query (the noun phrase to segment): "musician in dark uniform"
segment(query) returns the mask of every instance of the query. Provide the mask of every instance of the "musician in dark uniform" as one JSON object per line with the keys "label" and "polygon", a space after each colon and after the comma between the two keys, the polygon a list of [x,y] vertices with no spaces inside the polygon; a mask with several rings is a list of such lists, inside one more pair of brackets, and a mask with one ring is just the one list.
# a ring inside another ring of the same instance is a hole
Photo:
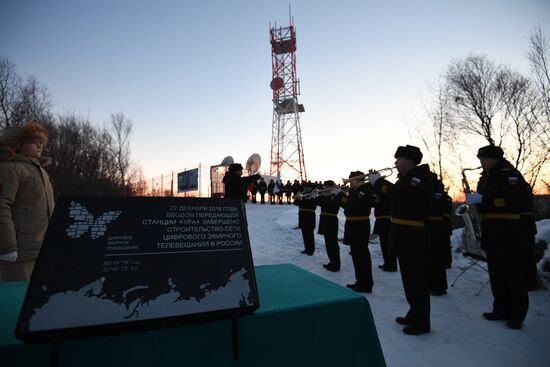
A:
{"label": "musician in dark uniform", "polygon": [[478,204],[478,209],[482,219],[482,236],[481,240],[482,248],[487,252],[487,261],[492,292],[494,298],[492,311],[484,313],[483,317],[488,320],[506,320],[509,328],[516,329],[521,329],[528,310],[528,296],[525,260],[526,245],[523,225],[521,219],[521,214],[525,209],[527,201],[532,200],[527,194],[527,184],[519,171],[503,157],[503,151],[499,146],[489,145],[478,149],[478,157],[483,169],[476,193],[467,194],[467,204]]}
{"label": "musician in dark uniform", "polygon": [[[339,202],[337,201],[333,192],[328,191],[324,194],[317,197],[316,202],[321,209],[318,233],[324,235],[325,245],[327,254],[329,261],[327,264],[323,264],[323,267],[330,271],[335,272],[340,270],[341,263],[340,258],[340,251],[337,237],[339,224],[337,215],[340,208]],[[325,189],[329,190],[332,188],[336,188],[334,181],[330,180],[324,182]]]}
{"label": "musician in dark uniform", "polygon": [[261,176],[257,174],[250,176],[245,177],[241,177],[243,168],[241,164],[237,163],[232,163],[229,167],[227,172],[226,172],[222,181],[224,184],[224,197],[228,199],[241,199],[245,204],[247,201],[247,189],[250,183],[254,182],[260,178]]}
{"label": "musician in dark uniform", "polygon": [[370,213],[375,201],[371,185],[364,182],[365,174],[360,171],[354,171],[349,174],[350,189],[349,194],[339,193],[337,197],[346,217],[344,237],[344,243],[350,245],[351,253],[355,272],[356,282],[352,284],[346,286],[357,292],[366,293],[371,293],[374,284],[372,274],[371,256],[368,248],[370,232]]}
{"label": "musician in dark uniform", "polygon": [[449,235],[444,220],[444,214],[446,195],[442,181],[438,177],[435,173],[430,172],[430,176],[432,181],[434,192],[432,199],[431,212],[427,224],[430,235],[430,252],[429,256],[430,278],[430,293],[434,296],[441,296],[447,293],[447,282],[446,271],[448,258],[447,257],[447,250],[449,239]]}
{"label": "musician in dark uniform", "polygon": [[529,291],[538,289],[537,272],[537,267],[534,254],[535,242],[535,236],[537,233],[536,223],[534,218],[533,203],[533,195],[531,186],[527,183],[525,190],[527,200],[524,201],[524,207],[521,214],[521,220],[523,227],[522,233],[524,234],[525,246],[525,261],[527,285]]}
{"label": "musician in dark uniform", "polygon": [[397,271],[397,260],[395,255],[389,251],[388,236],[390,224],[389,201],[389,192],[393,184],[391,183],[381,176],[379,172],[373,171],[369,171],[368,179],[373,188],[375,196],[375,223],[373,233],[378,235],[384,262],[384,263],[378,267],[387,272],[393,272]]}
{"label": "musician in dark uniform", "polygon": [[398,171],[398,180],[390,190],[390,209],[391,221],[389,233],[390,251],[396,254],[399,264],[405,295],[410,307],[405,317],[396,317],[396,322],[405,326],[403,332],[409,335],[418,335],[429,332],[431,328],[430,321],[429,264],[430,241],[428,229],[426,223],[430,215],[433,192],[433,186],[429,168],[426,164],[419,165],[422,159],[422,153],[418,147],[408,145],[398,147],[395,156],[395,164]]}
{"label": "musician in dark uniform", "polygon": [[299,207],[299,218],[298,225],[302,232],[304,246],[304,250],[300,252],[310,256],[314,254],[315,248],[314,233],[316,220],[315,216],[316,204],[316,199],[313,197],[309,197],[306,195],[311,193],[313,189],[313,185],[309,182],[304,184],[304,190],[303,194],[304,196],[295,198],[293,203]]}
{"label": "musician in dark uniform", "polygon": [[452,235],[452,199],[446,191],[443,200],[443,224],[445,232],[442,241],[444,242],[445,260],[444,262],[447,269],[451,269],[452,259],[451,237]]}

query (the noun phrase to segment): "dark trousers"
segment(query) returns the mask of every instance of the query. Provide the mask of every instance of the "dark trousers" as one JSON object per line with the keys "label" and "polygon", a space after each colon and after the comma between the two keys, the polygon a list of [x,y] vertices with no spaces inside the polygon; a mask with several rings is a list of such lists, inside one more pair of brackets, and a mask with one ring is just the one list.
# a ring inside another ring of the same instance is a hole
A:
{"label": "dark trousers", "polygon": [[304,249],[306,252],[311,254],[314,253],[315,248],[314,235],[314,228],[301,228],[303,239],[304,245]]}
{"label": "dark trousers", "polygon": [[389,239],[388,232],[387,230],[380,233],[378,233],[382,253],[384,261],[384,265],[389,268],[397,268],[397,260],[395,256],[389,250]]}
{"label": "dark trousers", "polygon": [[525,264],[526,277],[527,285],[528,289],[533,289],[538,286],[537,277],[537,264],[535,260],[534,247],[535,249],[535,238],[533,235],[528,237],[526,245]]}
{"label": "dark trousers", "polygon": [[373,281],[372,272],[371,256],[368,247],[368,238],[364,239],[352,238],[350,244],[351,254],[355,272],[355,275],[357,282],[366,287],[372,287],[374,283]]}
{"label": "dark trousers", "polygon": [[332,264],[339,269],[341,265],[340,257],[340,253],[339,246],[337,238],[337,232],[324,235],[325,243],[327,255],[329,259],[329,263]]}
{"label": "dark trousers", "polygon": [[494,297],[493,308],[494,313],[512,321],[523,321],[527,313],[529,303],[526,278],[525,263],[521,256],[512,253],[498,252],[489,250],[487,253],[487,259],[491,288]]}
{"label": "dark trousers", "polygon": [[265,204],[265,193],[260,193],[261,201],[262,204]]}
{"label": "dark trousers", "polygon": [[446,252],[445,245],[444,241],[437,242],[433,241],[430,245],[429,266],[429,283],[430,291],[437,292],[441,292],[446,291],[448,287],[447,282],[446,270],[447,266],[447,257]]}
{"label": "dark trousers", "polygon": [[400,270],[406,299],[410,307],[406,317],[411,320],[413,326],[422,327],[430,327],[430,305],[429,278],[428,261],[407,256],[398,256]]}

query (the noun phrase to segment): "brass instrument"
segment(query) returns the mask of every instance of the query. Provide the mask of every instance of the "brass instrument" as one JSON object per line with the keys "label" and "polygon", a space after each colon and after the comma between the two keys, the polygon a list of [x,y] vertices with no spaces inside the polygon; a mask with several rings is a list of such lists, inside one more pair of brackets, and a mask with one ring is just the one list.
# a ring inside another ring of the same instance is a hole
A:
{"label": "brass instrument", "polygon": [[[475,205],[461,204],[455,210],[455,215],[462,217],[465,225],[465,229],[462,238],[462,243],[465,250],[468,253],[480,256],[484,258],[486,257],[485,251],[481,249],[481,245],[480,240],[482,236],[481,224],[481,220],[476,208]],[[475,168],[466,168],[462,170],[462,182],[465,194],[470,194],[471,190],[464,171],[480,169],[482,167],[477,167]]]}
{"label": "brass instrument", "polygon": [[295,199],[312,199],[316,198],[320,196],[324,196],[331,195],[334,191],[334,190],[338,188],[345,192],[350,188],[346,186],[336,185],[334,186],[328,187],[321,189],[315,189],[308,193],[300,192],[296,194]]}
{"label": "brass instrument", "polygon": [[368,182],[368,175],[374,173],[372,172],[377,172],[381,174],[382,172],[389,171],[389,173],[385,175],[381,175],[382,178],[384,178],[392,175],[395,167],[386,167],[388,168],[383,168],[379,170],[369,170],[369,173],[364,174],[359,176],[356,176],[350,179],[342,178],[343,184],[346,185],[352,180],[358,180],[364,182]]}

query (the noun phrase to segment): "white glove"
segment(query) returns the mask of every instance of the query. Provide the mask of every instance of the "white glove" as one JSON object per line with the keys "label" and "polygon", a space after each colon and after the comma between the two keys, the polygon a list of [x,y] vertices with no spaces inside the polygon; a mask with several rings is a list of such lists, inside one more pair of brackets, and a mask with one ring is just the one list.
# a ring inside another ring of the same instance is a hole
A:
{"label": "white glove", "polygon": [[339,187],[334,187],[330,192],[330,194],[336,196],[341,192],[342,192],[341,188]]}
{"label": "white glove", "polygon": [[16,261],[18,256],[17,250],[6,254],[0,255],[0,261],[4,261],[12,263]]}
{"label": "white glove", "polygon": [[374,185],[376,181],[380,178],[381,178],[381,175],[377,172],[373,172],[368,174],[368,181],[372,184],[370,185]]}
{"label": "white glove", "polygon": [[466,203],[470,205],[476,204],[480,204],[482,201],[482,195],[476,192],[472,192],[474,193],[466,194]]}

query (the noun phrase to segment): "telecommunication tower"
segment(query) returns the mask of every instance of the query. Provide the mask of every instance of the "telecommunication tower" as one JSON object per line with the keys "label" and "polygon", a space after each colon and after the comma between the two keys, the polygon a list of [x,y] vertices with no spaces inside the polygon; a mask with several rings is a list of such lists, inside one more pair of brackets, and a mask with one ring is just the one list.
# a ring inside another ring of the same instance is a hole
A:
{"label": "telecommunication tower", "polygon": [[296,35],[292,17],[290,19],[290,26],[284,27],[270,26],[270,39],[272,54],[272,79],[270,85],[273,92],[273,112],[270,169],[270,176],[279,176],[289,180],[297,178],[303,181],[307,180],[299,119],[300,113],[305,111],[304,106],[298,103],[298,97],[300,93],[299,82],[296,75]]}

